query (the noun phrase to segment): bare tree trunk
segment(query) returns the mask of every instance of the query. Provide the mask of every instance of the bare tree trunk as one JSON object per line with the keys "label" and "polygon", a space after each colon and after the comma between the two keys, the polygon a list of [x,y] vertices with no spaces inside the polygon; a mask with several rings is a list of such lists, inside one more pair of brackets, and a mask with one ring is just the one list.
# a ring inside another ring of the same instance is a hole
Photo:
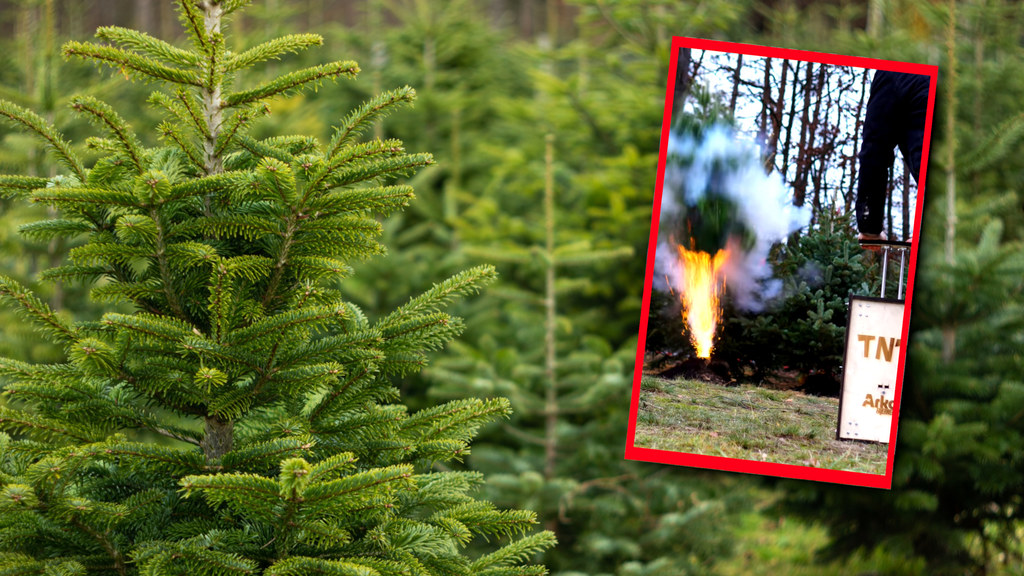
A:
{"label": "bare tree trunk", "polygon": [[806,193],[806,168],[808,164],[807,157],[808,153],[807,149],[809,126],[810,103],[812,88],[813,65],[808,61],[804,89],[803,106],[800,125],[800,140],[798,145],[796,161],[796,172],[793,183],[794,189],[794,206],[804,206]]}
{"label": "bare tree trunk", "polygon": [[739,53],[737,56],[737,61],[733,76],[733,83],[729,107],[730,116],[735,116],[735,112],[740,84],[741,82],[741,72],[743,61],[743,54]]}
{"label": "bare tree trunk", "polygon": [[762,143],[767,138],[768,122],[768,117],[772,108],[771,89],[771,74],[772,58],[766,58],[764,66],[765,66],[761,98],[762,108],[761,110],[759,130]]}
{"label": "bare tree trunk", "polygon": [[771,173],[775,167],[775,157],[777,153],[778,143],[781,133],[789,63],[788,59],[782,60],[782,69],[780,77],[778,99],[774,101],[772,108],[771,106],[770,125],[771,129],[766,148],[765,157],[765,167],[768,173]]}
{"label": "bare tree trunk", "polygon": [[[686,95],[689,91],[690,86],[692,82],[692,78],[689,71],[692,53],[690,48],[683,47],[679,49],[678,53],[673,100],[675,104],[681,104]],[[676,114],[681,108],[675,110]]]}
{"label": "bare tree trunk", "polygon": [[863,113],[867,91],[867,80],[869,72],[866,68],[861,75],[861,90],[856,113],[853,140],[853,153],[851,165],[851,177],[849,183],[848,192],[845,197],[844,206],[846,212],[850,211],[856,197],[857,181],[859,162],[858,156],[860,145],[861,133],[863,126]]}
{"label": "bare tree trunk", "polygon": [[789,115],[785,130],[786,134],[786,138],[783,147],[783,160],[781,172],[784,180],[788,178],[789,158],[792,139],[792,130],[796,115],[796,109],[797,97],[799,89],[799,77],[801,62],[797,60],[794,67],[793,82],[793,96],[790,102]]}

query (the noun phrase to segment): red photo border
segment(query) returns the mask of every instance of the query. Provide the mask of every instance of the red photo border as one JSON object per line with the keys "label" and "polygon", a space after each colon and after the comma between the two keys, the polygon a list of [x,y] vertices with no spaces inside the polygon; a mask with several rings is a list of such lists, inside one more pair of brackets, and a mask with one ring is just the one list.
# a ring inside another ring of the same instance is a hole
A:
{"label": "red photo border", "polygon": [[[625,455],[625,459],[744,473],[765,475],[887,489],[891,488],[906,352],[919,239],[938,71],[938,66],[807,51],[683,37],[673,37],[665,103],[646,269],[643,299]],[[678,55],[680,47],[776,58],[781,58],[844,66],[909,73],[930,76],[930,84],[915,217],[905,301],[905,308],[894,398],[893,413],[885,475],[873,474],[679,452],[638,447],[634,445],[653,275],[668,141],[671,123]]]}

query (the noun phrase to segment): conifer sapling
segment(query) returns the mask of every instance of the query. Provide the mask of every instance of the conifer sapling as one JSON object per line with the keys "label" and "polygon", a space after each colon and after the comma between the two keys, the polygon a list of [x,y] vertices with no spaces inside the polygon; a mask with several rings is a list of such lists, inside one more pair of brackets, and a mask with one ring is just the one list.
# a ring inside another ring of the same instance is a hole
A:
{"label": "conifer sapling", "polygon": [[[525,534],[537,520],[531,511],[502,511],[469,495],[481,475],[434,465],[464,457],[479,425],[509,413],[507,400],[460,400],[409,414],[389,379],[424,367],[427,354],[460,333],[461,323],[440,309],[454,296],[471,293],[495,274],[488,265],[461,272],[372,323],[342,295],[339,280],[351,273],[350,261],[382,253],[377,217],[402,208],[414,197],[411,187],[391,182],[433,162],[428,153],[406,153],[399,141],[364,138],[367,128],[416,96],[408,87],[377,95],[342,119],[326,145],[309,136],[283,135],[260,140],[249,135],[252,124],[268,112],[267,99],[357,74],[356,63],[344,60],[294,71],[253,87],[237,86],[240,70],[322,43],[313,33],[284,36],[236,54],[228,49],[221,27],[249,0],[178,0],[177,8],[191,47],[180,48],[139,32],[116,27],[99,28],[101,43],[68,42],[63,55],[108,65],[127,77],[159,82],[170,88],[149,98],[167,118],[157,128],[162,146],[148,147],[113,107],[93,97],[76,97],[72,108],[95,123],[102,136],[86,141],[101,157],[88,168],[63,136],[36,113],[1,101],[0,115],[40,137],[66,172],[54,178],[1,175],[0,192],[57,207],[61,217],[24,226],[34,237],[85,238],[66,264],[44,272],[47,279],[94,282],[93,299],[130,304],[132,313],[109,312],[96,321],[70,321],[10,278],[0,277],[0,296],[66,350],[66,362],[44,365],[0,358],[6,396],[0,411],[0,574],[246,574],[289,575],[544,574],[543,566],[527,565],[530,556],[554,543],[551,533]],[[476,559],[462,550],[475,537],[508,536],[511,541]]]}

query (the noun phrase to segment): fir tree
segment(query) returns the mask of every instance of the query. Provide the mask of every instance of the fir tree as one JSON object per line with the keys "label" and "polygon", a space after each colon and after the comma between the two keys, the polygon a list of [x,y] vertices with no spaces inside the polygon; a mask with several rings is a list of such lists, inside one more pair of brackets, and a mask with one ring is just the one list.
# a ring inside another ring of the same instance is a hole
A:
{"label": "fir tree", "polygon": [[[86,238],[67,264],[45,271],[45,278],[94,281],[94,299],[132,304],[133,313],[107,313],[97,321],[71,323],[14,280],[0,277],[0,295],[66,350],[66,361],[43,365],[0,359],[8,401],[0,410],[0,507],[0,570],[12,574],[495,574],[543,574],[544,567],[523,564],[554,541],[550,532],[523,535],[536,522],[532,512],[499,509],[468,494],[482,475],[449,470],[442,464],[464,457],[479,425],[510,412],[505,399],[455,401],[409,414],[388,378],[420,370],[427,355],[460,332],[461,322],[440,310],[451,298],[472,292],[495,275],[487,265],[460,272],[372,323],[336,288],[353,261],[383,252],[376,215],[400,210],[414,197],[411,187],[387,182],[433,163],[429,153],[406,153],[399,141],[360,138],[372,124],[415,97],[410,87],[379,94],[345,116],[327,144],[298,134],[254,139],[250,127],[269,111],[266,100],[358,73],[357,64],[344,60],[293,71],[253,87],[238,86],[237,74],[248,67],[322,43],[316,34],[288,35],[237,53],[229,50],[222,30],[246,0],[180,0],[176,5],[191,48],[180,48],[135,31],[107,26],[96,34],[104,43],[68,42],[63,55],[108,65],[126,76],[170,85],[149,99],[167,115],[158,128],[164,146],[147,148],[118,111],[94,97],[75,97],[72,106],[104,132],[88,143],[103,156],[88,168],[54,127],[26,108],[3,102],[4,113],[43,140],[66,171],[55,177],[0,175],[2,192],[60,208],[62,217],[27,226],[37,236]],[[463,549],[476,537],[509,536],[511,542],[473,559]]]}

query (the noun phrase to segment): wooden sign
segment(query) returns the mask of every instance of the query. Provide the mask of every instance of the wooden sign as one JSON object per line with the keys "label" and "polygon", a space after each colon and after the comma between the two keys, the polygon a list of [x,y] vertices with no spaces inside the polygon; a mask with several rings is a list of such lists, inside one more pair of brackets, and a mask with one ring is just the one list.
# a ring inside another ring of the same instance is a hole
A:
{"label": "wooden sign", "polygon": [[894,401],[896,389],[904,314],[904,302],[884,299],[851,296],[837,434],[838,439],[853,439],[889,443]]}

